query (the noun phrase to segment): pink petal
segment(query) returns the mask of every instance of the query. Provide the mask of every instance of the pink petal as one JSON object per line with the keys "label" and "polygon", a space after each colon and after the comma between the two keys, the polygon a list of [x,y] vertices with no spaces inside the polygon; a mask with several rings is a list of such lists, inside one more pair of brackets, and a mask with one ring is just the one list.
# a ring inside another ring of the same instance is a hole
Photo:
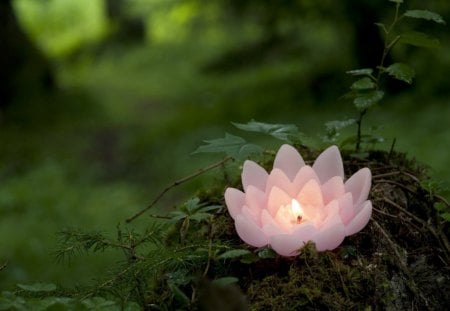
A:
{"label": "pink petal", "polygon": [[307,182],[298,195],[297,198],[302,207],[306,210],[307,208],[320,209],[323,207],[323,200],[321,188],[317,182],[313,179]]}
{"label": "pink petal", "polygon": [[247,191],[248,185],[252,185],[264,192],[265,189],[268,173],[260,166],[256,163],[252,161],[246,160],[243,165],[242,180],[243,187],[245,191]]}
{"label": "pink petal", "polygon": [[239,236],[244,242],[248,244],[256,247],[260,247],[264,246],[268,244],[268,239],[264,233],[261,228],[260,228],[250,219],[248,219],[243,216],[239,214],[236,218],[235,224],[236,230]]}
{"label": "pink petal", "polygon": [[270,193],[271,189],[275,186],[279,188],[284,190],[287,193],[292,196],[296,195],[295,191],[294,186],[292,183],[283,171],[277,168],[276,168],[272,170],[267,179],[266,186],[266,193]]}
{"label": "pink petal", "polygon": [[348,236],[356,233],[362,230],[367,224],[370,219],[372,212],[372,206],[371,201],[367,201],[362,204],[362,208],[360,212],[353,218],[345,228],[345,232],[346,236]]}
{"label": "pink petal", "polygon": [[300,169],[300,170],[295,177],[293,182],[295,190],[298,193],[308,181],[313,180],[311,179],[318,181],[316,182],[320,183],[320,181],[315,172],[310,166],[305,166]]}
{"label": "pink petal", "polygon": [[330,226],[325,227],[318,233],[311,238],[315,243],[317,251],[333,250],[341,244],[345,237],[345,228],[343,224],[338,222]]}
{"label": "pink petal", "polygon": [[342,160],[339,150],[336,146],[331,146],[321,153],[318,157],[314,163],[312,167],[313,168],[322,184],[329,180],[331,178],[335,176],[339,176],[344,180],[344,172]]}
{"label": "pink petal", "polygon": [[285,144],[280,147],[275,158],[274,163],[274,168],[278,168],[284,172],[290,180],[293,180],[298,172],[305,164],[301,156],[297,150],[293,147],[289,145]]}
{"label": "pink petal", "polygon": [[250,184],[247,188],[245,195],[245,200],[246,204],[250,209],[255,210],[260,210],[266,207],[265,193],[254,186]]}
{"label": "pink petal", "polygon": [[339,207],[339,211],[342,222],[346,226],[354,216],[354,207],[353,203],[352,194],[349,192],[343,196],[338,199]]}
{"label": "pink petal", "polygon": [[224,195],[225,199],[225,202],[231,217],[235,220],[236,215],[240,213],[242,208],[245,203],[245,194],[241,191],[237,189],[233,188],[227,188]]}
{"label": "pink petal", "polygon": [[290,204],[292,200],[292,197],[290,196],[285,192],[279,188],[275,186],[271,190],[269,195],[267,204],[267,208],[269,212],[272,216],[276,215],[277,212],[280,207],[287,204]]}
{"label": "pink petal", "polygon": [[278,225],[274,219],[267,210],[263,210],[261,213],[261,220],[262,226],[271,225],[278,226]]}
{"label": "pink petal", "polygon": [[321,186],[324,202],[326,204],[333,200],[338,198],[344,194],[345,190],[343,180],[340,176],[334,176],[326,182]]}
{"label": "pink petal", "polygon": [[303,224],[298,226],[298,228],[290,234],[281,234],[270,237],[270,244],[273,250],[279,254],[283,256],[294,256],[298,255],[299,251],[318,231],[313,225],[309,224]]}
{"label": "pink petal", "polygon": [[357,205],[368,199],[367,198],[371,187],[371,171],[367,168],[362,168],[348,179],[345,184],[345,188],[346,192],[351,192],[353,196],[354,204]]}
{"label": "pink petal", "polygon": [[270,239],[271,236],[279,235],[281,234],[285,234],[286,232],[281,229],[277,226],[272,224],[268,224],[262,227],[263,231],[268,238]]}
{"label": "pink petal", "polygon": [[250,219],[258,226],[261,227],[260,213],[261,215],[260,211],[254,210],[246,206],[243,206],[240,216],[241,215],[245,217],[243,218]]}
{"label": "pink petal", "polygon": [[339,215],[339,205],[338,200],[333,200],[323,208],[325,216],[324,222],[323,220],[321,227],[325,227],[333,225],[336,223],[342,223],[341,219]]}

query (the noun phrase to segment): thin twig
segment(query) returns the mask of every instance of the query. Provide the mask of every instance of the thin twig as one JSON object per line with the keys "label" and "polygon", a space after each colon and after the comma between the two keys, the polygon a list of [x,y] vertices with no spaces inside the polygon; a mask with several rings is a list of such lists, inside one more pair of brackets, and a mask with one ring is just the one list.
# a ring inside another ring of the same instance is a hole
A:
{"label": "thin twig", "polygon": [[380,214],[393,218],[397,219],[398,217],[395,215],[390,214],[382,211],[374,207],[372,207],[374,211],[375,211]]}
{"label": "thin twig", "polygon": [[382,200],[387,203],[394,207],[395,207],[410,217],[415,220],[422,225],[422,226],[427,227],[427,223],[422,219],[408,211],[404,208],[395,202],[394,202],[387,198],[383,198]]}
{"label": "thin twig", "polygon": [[395,171],[393,172],[385,173],[373,175],[372,178],[375,179],[386,177],[394,176],[402,173],[399,171]]}
{"label": "thin twig", "polygon": [[374,182],[377,183],[384,183],[393,184],[403,189],[408,191],[409,192],[414,194],[416,193],[415,191],[400,183],[395,181],[390,180],[386,180],[385,179],[381,180],[378,180]]}
{"label": "thin twig", "polygon": [[384,201],[394,207],[395,207],[419,223],[431,233],[441,244],[446,249],[447,253],[450,253],[450,246],[448,240],[441,237],[440,237],[433,226],[415,215],[408,211],[404,208],[398,204],[386,198],[383,198],[383,202]]}
{"label": "thin twig", "polygon": [[167,192],[173,188],[198,176],[204,173],[222,165],[232,159],[232,157],[228,156],[220,161],[213,164],[207,167],[199,169],[198,171],[190,175],[175,181],[161,192],[159,194],[148,206],[140,211],[134,215],[126,219],[126,223],[129,223],[140,216],[148,210],[152,208]]}

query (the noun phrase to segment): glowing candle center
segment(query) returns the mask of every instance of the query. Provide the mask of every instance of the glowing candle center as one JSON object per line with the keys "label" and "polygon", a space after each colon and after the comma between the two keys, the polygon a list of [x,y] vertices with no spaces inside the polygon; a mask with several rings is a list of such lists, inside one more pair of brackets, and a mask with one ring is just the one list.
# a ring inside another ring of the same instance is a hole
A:
{"label": "glowing candle center", "polygon": [[301,222],[303,218],[304,212],[300,204],[297,200],[293,199],[292,199],[291,203],[291,207],[292,213],[297,224]]}

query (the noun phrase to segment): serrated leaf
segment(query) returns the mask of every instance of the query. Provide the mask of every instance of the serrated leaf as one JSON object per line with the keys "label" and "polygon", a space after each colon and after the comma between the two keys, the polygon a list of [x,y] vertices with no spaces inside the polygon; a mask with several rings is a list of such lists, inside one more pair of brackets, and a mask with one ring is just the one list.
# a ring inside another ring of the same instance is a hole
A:
{"label": "serrated leaf", "polygon": [[234,277],[221,277],[223,278],[219,278],[212,281],[212,285],[213,284],[217,286],[226,286],[237,283],[239,280],[238,278]]}
{"label": "serrated leaf", "polygon": [[415,73],[414,69],[407,65],[402,63],[394,63],[385,69],[388,74],[394,77],[399,80],[403,81],[409,84],[411,84],[415,75]]}
{"label": "serrated leaf", "polygon": [[207,219],[212,215],[208,213],[204,213],[198,212],[190,216],[190,220],[191,219],[195,221],[199,222],[203,220]]}
{"label": "serrated leaf", "polygon": [[174,211],[170,213],[171,217],[171,221],[172,221],[176,222],[185,218],[189,216],[185,213],[180,211]]}
{"label": "serrated leaf", "polygon": [[369,77],[364,77],[354,82],[351,87],[352,90],[366,90],[373,89],[377,86],[376,85]]}
{"label": "serrated leaf", "polygon": [[224,207],[221,205],[212,205],[210,206],[206,206],[199,209],[198,212],[208,213],[209,212],[216,212]]}
{"label": "serrated leaf", "polygon": [[266,134],[281,140],[290,142],[290,136],[299,134],[298,128],[292,124],[274,124],[259,122],[252,120],[245,124],[231,122],[237,128],[246,131],[261,133]]}
{"label": "serrated leaf", "polygon": [[413,18],[423,19],[433,21],[440,24],[446,24],[445,20],[443,19],[441,15],[437,14],[437,13],[426,10],[407,10],[404,14],[404,16],[408,17]]}
{"label": "serrated leaf", "polygon": [[249,144],[241,137],[236,136],[226,133],[224,138],[215,139],[209,140],[205,140],[206,145],[201,146],[192,154],[201,153],[218,153],[223,152],[235,159],[242,159],[254,154],[260,153],[264,150],[258,146],[253,144]]}
{"label": "serrated leaf", "polygon": [[196,197],[189,199],[184,205],[184,206],[190,214],[191,213],[192,213],[201,206],[199,206],[200,199],[197,197]]}
{"label": "serrated leaf", "polygon": [[332,130],[339,130],[343,128],[347,127],[356,123],[356,120],[354,119],[348,119],[344,120],[335,120],[326,122],[325,125],[327,131]]}
{"label": "serrated leaf", "polygon": [[373,73],[373,69],[369,68],[362,68],[364,69],[359,69],[347,71],[346,73],[351,75],[358,76],[364,75],[369,76]]}
{"label": "serrated leaf", "polygon": [[36,283],[34,284],[29,285],[23,284],[17,284],[18,287],[26,291],[33,292],[47,292],[56,290],[56,285],[52,283]]}
{"label": "serrated leaf", "polygon": [[369,108],[377,103],[382,99],[384,95],[384,91],[370,91],[372,92],[364,93],[359,95],[354,99],[354,103],[355,107],[359,110],[364,110]]}
{"label": "serrated leaf", "polygon": [[432,49],[440,47],[440,45],[439,40],[421,32],[411,31],[412,32],[408,32],[401,35],[400,40],[401,43],[407,44],[419,47],[427,48]]}
{"label": "serrated leaf", "polygon": [[230,259],[242,257],[252,253],[248,250],[242,249],[232,249],[234,250],[230,250],[223,253],[216,258],[220,259]]}

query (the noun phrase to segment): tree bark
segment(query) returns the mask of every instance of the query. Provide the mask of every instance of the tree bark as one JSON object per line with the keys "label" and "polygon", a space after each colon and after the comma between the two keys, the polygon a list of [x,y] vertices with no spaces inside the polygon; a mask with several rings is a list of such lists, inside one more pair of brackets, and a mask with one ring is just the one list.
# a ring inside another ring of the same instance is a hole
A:
{"label": "tree bark", "polygon": [[28,37],[21,27],[16,16],[11,0],[0,0],[0,109],[4,108],[19,97],[30,96],[34,96],[36,92],[49,91],[55,88],[55,82],[53,73],[49,62],[43,54]]}

